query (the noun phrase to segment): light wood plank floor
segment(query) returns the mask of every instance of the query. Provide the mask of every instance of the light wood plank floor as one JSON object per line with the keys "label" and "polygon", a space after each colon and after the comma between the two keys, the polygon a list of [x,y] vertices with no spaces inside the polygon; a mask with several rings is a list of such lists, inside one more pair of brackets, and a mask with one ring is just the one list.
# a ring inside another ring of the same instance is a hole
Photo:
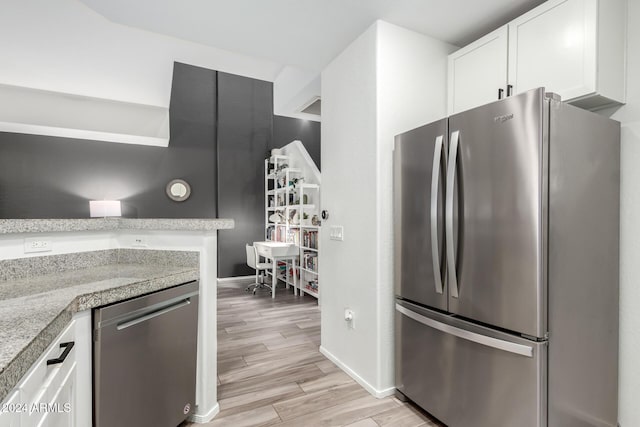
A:
{"label": "light wood plank floor", "polygon": [[[318,351],[320,343],[320,311],[314,298],[293,296],[291,290],[278,289],[275,300],[271,299],[269,293],[262,291],[255,295],[245,293],[243,289],[220,286],[218,293],[218,396],[221,411],[213,421],[204,425],[210,427],[276,426],[297,427],[332,426],[371,427],[387,426],[400,427],[439,426],[417,408],[392,397],[377,400]],[[184,423],[182,427],[194,427],[203,425]]]}

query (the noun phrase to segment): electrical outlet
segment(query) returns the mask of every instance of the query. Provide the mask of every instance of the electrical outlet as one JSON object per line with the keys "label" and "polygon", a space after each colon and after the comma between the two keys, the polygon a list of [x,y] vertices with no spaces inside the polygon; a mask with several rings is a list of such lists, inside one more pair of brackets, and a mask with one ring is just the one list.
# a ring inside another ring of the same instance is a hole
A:
{"label": "electrical outlet", "polygon": [[133,238],[132,247],[144,247],[144,248],[148,247],[147,240],[145,237],[141,236],[134,236]]}
{"label": "electrical outlet", "polygon": [[51,240],[46,240],[35,238],[28,238],[24,240],[24,253],[48,252],[52,250],[52,244]]}
{"label": "electrical outlet", "polygon": [[344,239],[344,233],[343,226],[330,226],[330,234],[329,236],[331,240],[343,241]]}

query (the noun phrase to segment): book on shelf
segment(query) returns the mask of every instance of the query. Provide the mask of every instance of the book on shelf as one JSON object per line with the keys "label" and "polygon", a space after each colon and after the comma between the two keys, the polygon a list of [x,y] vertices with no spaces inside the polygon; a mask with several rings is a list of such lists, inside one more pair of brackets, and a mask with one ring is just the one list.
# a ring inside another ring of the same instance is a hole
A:
{"label": "book on shelf", "polygon": [[302,243],[303,246],[309,248],[313,249],[317,249],[318,241],[318,231],[316,230],[304,230],[303,232]]}
{"label": "book on shelf", "polygon": [[317,264],[318,256],[317,258],[317,253],[313,252],[304,252],[303,257],[302,263],[303,267],[307,269],[312,271],[317,272],[318,262]]}
{"label": "book on shelf", "polygon": [[300,235],[297,229],[288,229],[287,231],[286,242],[288,243],[292,243],[299,246],[300,244]]}
{"label": "book on shelf", "polygon": [[308,282],[304,287],[316,293],[318,292],[318,283],[317,279],[316,279]]}

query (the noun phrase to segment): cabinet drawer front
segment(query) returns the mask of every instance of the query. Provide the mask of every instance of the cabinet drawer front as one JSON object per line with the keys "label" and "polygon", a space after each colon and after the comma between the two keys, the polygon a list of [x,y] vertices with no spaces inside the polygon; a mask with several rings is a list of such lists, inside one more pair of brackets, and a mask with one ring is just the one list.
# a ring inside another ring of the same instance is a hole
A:
{"label": "cabinet drawer front", "polygon": [[[7,427],[20,427],[20,414],[19,410],[22,409],[20,398],[20,394],[19,390],[15,390],[11,392],[5,400],[0,406],[0,426]],[[20,406],[20,409],[17,407]]]}
{"label": "cabinet drawer front", "polygon": [[41,417],[37,427],[68,427],[73,426],[73,395],[75,386],[76,364],[74,363],[68,371],[63,375],[58,375],[61,380],[60,384],[54,389],[49,394],[44,402],[48,404],[48,408],[41,408],[43,412],[40,415]]}
{"label": "cabinet drawer front", "polygon": [[438,313],[405,304],[396,308],[396,387],[409,398],[447,425],[459,427],[492,427],[499,426],[546,427],[546,388],[545,384],[547,347],[545,343],[537,343],[495,331],[489,332],[484,328]]}
{"label": "cabinet drawer front", "polygon": [[21,381],[18,386],[21,391],[21,399],[23,403],[31,404],[32,403],[49,402],[40,400],[48,396],[48,393],[45,388],[57,389],[66,374],[71,368],[75,361],[75,348],[72,348],[68,355],[63,363],[47,365],[47,360],[59,358],[63,350],[60,346],[61,343],[71,342],[75,342],[75,321],[72,321],[47,349]]}
{"label": "cabinet drawer front", "polygon": [[558,93],[564,101],[596,92],[597,44],[597,0],[558,0],[549,2],[514,20],[509,26],[509,79],[517,94],[537,87],[544,87],[549,91]]}
{"label": "cabinet drawer front", "polygon": [[[51,372],[46,381],[39,390],[34,399],[32,408],[44,416],[50,413],[52,409],[45,408],[44,405],[54,404],[53,410],[56,410],[65,403],[71,404],[71,396],[66,396],[64,402],[60,402],[60,391],[65,387],[66,383],[72,382],[76,369],[76,363],[67,359],[63,364],[59,365],[55,372]],[[32,416],[34,418],[35,412]]]}

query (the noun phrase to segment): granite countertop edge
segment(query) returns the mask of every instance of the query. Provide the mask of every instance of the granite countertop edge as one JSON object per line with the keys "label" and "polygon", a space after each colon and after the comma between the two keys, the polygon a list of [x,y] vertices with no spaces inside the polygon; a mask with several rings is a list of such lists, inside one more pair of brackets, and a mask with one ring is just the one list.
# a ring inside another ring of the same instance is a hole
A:
{"label": "granite countertop edge", "polygon": [[210,232],[225,229],[233,229],[235,224],[233,219],[215,218],[201,218],[197,219],[181,218],[174,219],[166,218],[144,218],[140,219],[132,218],[88,218],[83,219],[0,219],[0,234],[36,233],[47,232],[109,231],[132,230],[179,231]]}
{"label": "granite countertop edge", "polygon": [[199,279],[199,273],[197,267],[159,277],[137,280],[127,284],[89,293],[79,294],[23,348],[15,356],[0,373],[0,401],[4,400],[8,394],[18,383],[47,348],[71,321],[74,314],[78,312],[102,306],[147,294]]}

